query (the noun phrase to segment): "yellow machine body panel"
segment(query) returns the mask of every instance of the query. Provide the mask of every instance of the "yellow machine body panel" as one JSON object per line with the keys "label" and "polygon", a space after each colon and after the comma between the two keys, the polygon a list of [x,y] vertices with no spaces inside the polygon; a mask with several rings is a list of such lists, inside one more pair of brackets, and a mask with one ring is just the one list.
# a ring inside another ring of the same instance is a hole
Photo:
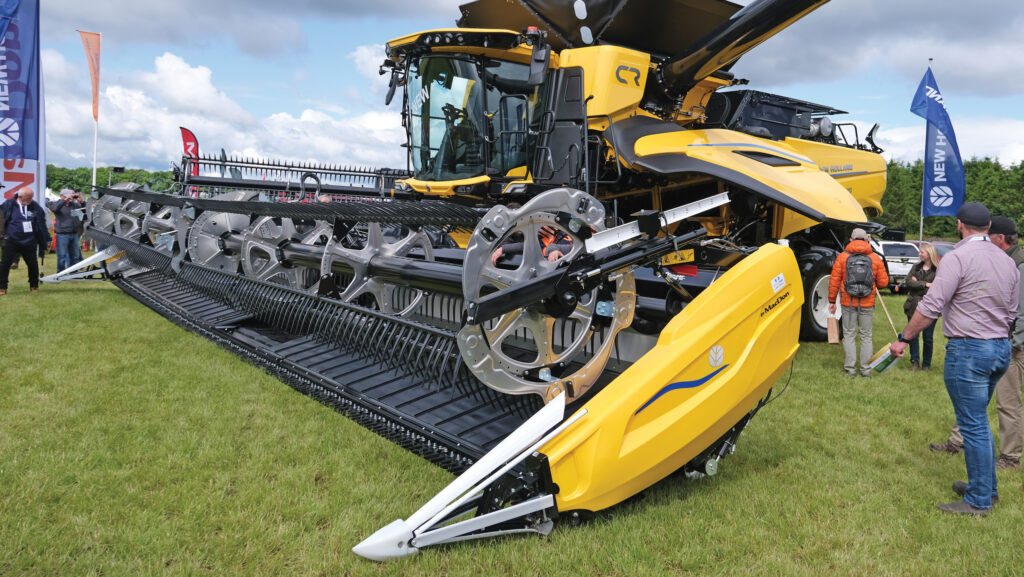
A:
{"label": "yellow machine body panel", "polygon": [[398,181],[407,187],[419,193],[432,196],[450,197],[456,195],[472,196],[470,192],[479,186],[484,185],[490,181],[490,177],[485,175],[464,179],[445,181],[426,181],[413,178],[403,179]]}
{"label": "yellow machine body panel", "polygon": [[[815,161],[819,168],[848,190],[865,211],[869,218],[875,218],[883,212],[881,204],[887,185],[887,168],[885,159],[880,155],[869,151],[837,146],[803,139],[787,138],[784,143]],[[783,238],[794,232],[818,224],[814,221],[791,211],[786,211],[779,229],[779,238]]]}
{"label": "yellow machine body panel", "polygon": [[[731,174],[763,185],[776,192],[773,201],[801,213],[816,212],[830,219],[849,222],[865,222],[867,218],[862,207],[841,184],[820,169],[814,160],[789,145],[725,129],[704,129],[659,133],[639,138],[634,145],[635,154],[641,158],[662,155],[683,155],[726,170]],[[724,180],[735,180],[725,176]]]}
{"label": "yellow machine body panel", "polygon": [[641,491],[675,471],[715,443],[752,410],[784,372],[797,351],[803,290],[796,260],[790,249],[769,243],[747,257],[711,285],[668,324],[658,338],[657,345],[580,408],[587,414],[539,450],[548,457],[553,480],[560,489],[556,497],[558,510],[598,510],[609,507]]}
{"label": "yellow machine body panel", "polygon": [[584,69],[584,99],[591,98],[587,103],[587,115],[592,116],[610,116],[612,121],[636,114],[638,106],[643,96],[651,60],[649,54],[611,45],[603,45],[583,48],[563,50],[560,54],[559,66],[562,68],[579,67]]}

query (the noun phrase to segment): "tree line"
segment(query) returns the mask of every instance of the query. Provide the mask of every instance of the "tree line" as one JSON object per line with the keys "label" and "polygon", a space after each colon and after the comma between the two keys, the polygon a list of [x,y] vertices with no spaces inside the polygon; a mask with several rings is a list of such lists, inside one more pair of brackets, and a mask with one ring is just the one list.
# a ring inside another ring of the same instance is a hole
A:
{"label": "tree line", "polygon": [[[147,185],[149,189],[156,191],[168,191],[174,183],[173,175],[171,171],[152,172],[141,169],[110,167],[99,167],[97,171],[96,182],[98,186],[106,186],[124,182],[130,182]],[[55,192],[68,188],[80,192],[87,192],[91,190],[92,176],[92,169],[88,167],[72,168],[64,168],[47,163],[47,187]]]}
{"label": "tree line", "polygon": [[[1024,162],[1008,166],[989,158],[965,161],[967,200],[982,202],[995,214],[1007,215],[1024,228]],[[908,239],[918,236],[924,165],[922,159],[912,163],[892,161],[888,163],[888,177],[887,190],[882,200],[883,212],[876,220],[887,227],[906,230]],[[121,169],[102,167],[97,170],[97,184],[102,186],[124,182],[132,182],[147,185],[150,190],[169,191],[174,183],[172,171],[152,172],[140,169]],[[91,190],[92,173],[90,168],[64,168],[47,164],[47,186],[54,191],[69,188],[79,191]],[[923,225],[925,238],[956,239],[956,222],[954,217],[928,217]]]}
{"label": "tree line", "polygon": [[[965,161],[966,200],[980,202],[986,205],[994,215],[998,214],[1010,217],[1020,227],[1024,227],[1024,162],[1008,166],[990,158],[976,159]],[[882,201],[883,213],[874,220],[891,228],[906,230],[908,239],[916,239],[919,233],[924,164],[922,159],[912,163],[889,162],[887,189]],[[956,217],[926,217],[924,224],[924,239],[937,238],[952,240],[956,238]]]}

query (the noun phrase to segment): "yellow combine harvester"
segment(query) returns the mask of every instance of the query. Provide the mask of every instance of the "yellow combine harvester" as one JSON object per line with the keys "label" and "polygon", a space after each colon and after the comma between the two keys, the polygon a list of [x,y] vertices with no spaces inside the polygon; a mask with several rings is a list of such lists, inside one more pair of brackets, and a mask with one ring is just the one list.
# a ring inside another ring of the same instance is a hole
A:
{"label": "yellow combine harvester", "polygon": [[[382,74],[390,73],[389,103],[400,92],[409,159],[408,171],[365,171],[220,159],[221,177],[193,176],[189,165],[179,172],[182,192],[199,191],[200,199],[110,188],[91,206],[91,235],[125,254],[110,271],[118,285],[159,312],[274,371],[298,389],[333,405],[368,427],[460,475],[411,517],[381,528],[353,550],[377,560],[410,554],[425,546],[499,534],[549,531],[557,518],[588,516],[636,494],[675,471],[711,476],[794,358],[800,336],[819,339],[824,333],[827,280],[833,259],[851,227],[871,228],[885,187],[885,164],[868,134],[862,146],[853,125],[832,125],[829,107],[741,88],[729,69],[740,56],[819,6],[824,0],[756,0],[744,8],[721,0],[480,0],[463,6],[459,27],[412,34],[389,42]],[[332,194],[332,203],[272,202],[298,188],[300,200]]]}

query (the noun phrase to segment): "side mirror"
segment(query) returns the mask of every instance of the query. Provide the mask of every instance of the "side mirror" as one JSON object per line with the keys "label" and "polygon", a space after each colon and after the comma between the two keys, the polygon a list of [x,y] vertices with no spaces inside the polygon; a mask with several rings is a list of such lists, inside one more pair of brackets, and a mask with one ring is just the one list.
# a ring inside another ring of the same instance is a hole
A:
{"label": "side mirror", "polygon": [[389,88],[386,96],[385,103],[386,106],[390,105],[394,96],[397,87],[400,82],[400,75],[398,67],[395,62],[390,59],[386,59],[379,69],[379,74],[384,75],[390,68],[391,74],[389,82]]}
{"label": "side mirror", "polygon": [[534,44],[531,58],[528,81],[529,86],[537,86],[543,83],[548,69],[550,58],[550,46],[545,43],[538,42]]}
{"label": "side mirror", "polygon": [[385,106],[389,106],[392,101],[396,91],[397,86],[399,81],[399,77],[397,69],[392,69],[390,78],[388,91],[386,95],[385,102]]}
{"label": "side mirror", "polygon": [[878,153],[883,152],[883,149],[876,145],[875,140],[876,135],[880,125],[876,122],[865,137],[866,142],[871,146],[873,152]]}

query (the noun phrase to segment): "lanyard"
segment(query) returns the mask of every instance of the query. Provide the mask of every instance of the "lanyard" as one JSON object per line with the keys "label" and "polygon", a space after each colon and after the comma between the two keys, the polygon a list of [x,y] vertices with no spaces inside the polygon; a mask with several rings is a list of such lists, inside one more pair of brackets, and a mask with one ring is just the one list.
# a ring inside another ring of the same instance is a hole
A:
{"label": "lanyard", "polygon": [[20,211],[22,217],[26,219],[28,218],[27,210],[27,206],[20,203],[18,203],[18,204]]}

